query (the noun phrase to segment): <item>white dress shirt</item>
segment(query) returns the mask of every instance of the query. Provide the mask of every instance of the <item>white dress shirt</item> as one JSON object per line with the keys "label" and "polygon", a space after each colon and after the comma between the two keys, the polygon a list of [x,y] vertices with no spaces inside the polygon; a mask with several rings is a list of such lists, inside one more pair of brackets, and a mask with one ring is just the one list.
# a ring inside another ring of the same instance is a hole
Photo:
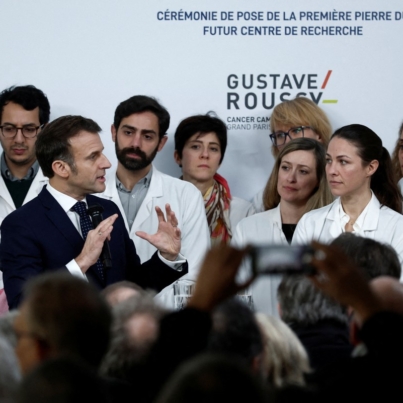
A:
{"label": "white dress shirt", "polygon": [[[77,203],[77,200],[57,190],[48,183],[47,189],[50,193],[60,205],[67,215],[71,221],[74,226],[82,237],[80,222],[80,217],[78,213],[71,210],[73,206]],[[83,278],[87,278],[85,274],[78,265],[74,258],[73,260],[66,264],[66,268],[68,269],[70,273],[76,276]],[[86,198],[81,201],[87,205]]]}
{"label": "white dress shirt", "polygon": [[[403,215],[381,204],[373,193],[371,200],[356,221],[357,225],[353,227],[355,233],[361,236],[373,239],[379,242],[388,244],[396,250],[403,270]],[[293,237],[292,244],[309,244],[313,239],[326,244],[331,242],[345,231],[341,220],[343,216],[341,207],[341,201],[338,197],[333,203],[319,209],[313,210],[303,215],[298,224]],[[403,279],[402,273],[401,282]]]}

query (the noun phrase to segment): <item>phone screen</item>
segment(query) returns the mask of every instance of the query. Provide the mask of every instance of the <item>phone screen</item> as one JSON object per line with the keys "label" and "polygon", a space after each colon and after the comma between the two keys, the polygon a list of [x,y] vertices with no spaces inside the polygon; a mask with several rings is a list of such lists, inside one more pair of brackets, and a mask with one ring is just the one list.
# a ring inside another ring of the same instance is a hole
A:
{"label": "phone screen", "polygon": [[269,245],[265,246],[259,246],[251,248],[252,267],[255,274],[276,274],[280,273],[289,274],[293,273],[298,274],[306,273],[310,274],[314,274],[314,268],[310,265],[314,252],[314,251],[310,246],[304,245],[294,245],[290,246],[284,245]]}

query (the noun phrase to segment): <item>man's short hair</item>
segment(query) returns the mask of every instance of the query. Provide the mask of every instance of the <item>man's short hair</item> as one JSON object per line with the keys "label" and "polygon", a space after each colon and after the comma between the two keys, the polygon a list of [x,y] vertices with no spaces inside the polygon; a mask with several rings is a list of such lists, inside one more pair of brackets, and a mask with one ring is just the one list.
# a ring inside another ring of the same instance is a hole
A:
{"label": "man's short hair", "polygon": [[221,154],[220,165],[222,162],[225,154],[227,143],[227,129],[225,123],[212,112],[210,112],[205,115],[199,115],[191,116],[181,121],[178,126],[174,135],[175,143],[175,149],[181,159],[183,150],[183,149],[187,141],[194,135],[198,133],[202,135],[212,132],[216,134],[221,148]]}
{"label": "man's short hair", "polygon": [[283,278],[279,286],[277,293],[278,300],[281,308],[281,317],[284,322],[292,326],[308,326],[313,325],[322,320],[333,320],[345,325],[349,324],[346,309],[314,287],[310,280],[304,276],[290,275]]}
{"label": "man's short hair", "polygon": [[95,287],[83,280],[64,272],[58,271],[37,276],[26,283],[24,303],[26,307],[27,325],[36,336],[59,354],[84,360],[88,364],[98,367],[107,349],[110,338],[110,330],[112,319],[110,309]]}
{"label": "man's short hair", "polygon": [[49,122],[50,114],[50,105],[46,96],[43,92],[32,85],[25,86],[13,86],[0,92],[0,123],[2,116],[4,106],[11,102],[20,105],[26,110],[30,111],[38,107],[39,109],[39,120],[41,125]]}
{"label": "man's short hair", "polygon": [[[108,351],[103,360],[100,370],[102,374],[111,377],[129,381],[135,379],[139,381],[145,372],[143,367],[147,365],[147,360],[152,347],[157,339],[159,332],[159,322],[167,311],[155,303],[153,293],[144,292],[140,295],[132,297],[120,303],[114,307],[112,311],[113,315],[112,336],[110,345]],[[145,323],[151,326],[141,326]]]}
{"label": "man's short hair", "polygon": [[74,158],[71,152],[70,138],[77,136],[81,131],[85,131],[96,134],[101,131],[100,126],[94,121],[85,117],[68,115],[60,117],[49,124],[39,133],[36,143],[36,155],[40,166],[45,176],[51,179],[54,175],[52,167],[53,162],[57,160],[61,160],[65,162],[69,165],[73,172],[75,172],[75,165]]}
{"label": "man's short hair", "polygon": [[159,138],[161,139],[166,133],[168,129],[170,122],[170,116],[168,112],[155,98],[142,95],[138,95],[130,98],[124,101],[119,104],[115,111],[114,120],[113,124],[116,130],[118,130],[121,122],[124,118],[131,116],[133,114],[138,114],[144,112],[150,112],[154,114],[158,118],[159,130]]}
{"label": "man's short hair", "polygon": [[252,311],[243,303],[235,299],[230,299],[217,306],[213,312],[213,327],[209,337],[208,346],[208,351],[213,352],[219,352],[235,356],[244,361],[247,365],[251,366],[255,358],[263,352],[263,342],[260,330],[254,315]]}
{"label": "man's short hair", "polygon": [[[135,295],[147,295],[147,291],[146,291],[135,283],[125,280],[123,280],[118,282],[111,284],[104,288],[101,292],[101,294],[109,304],[109,305],[113,306],[123,301],[124,299],[117,298],[119,294],[125,291],[129,291],[130,292],[125,294],[125,299],[127,294],[131,296],[127,298],[129,298]],[[116,300],[120,299],[120,301]]]}
{"label": "man's short hair", "polygon": [[369,238],[363,237],[350,233],[343,233],[334,240],[332,241],[331,245],[337,246],[341,250],[359,267],[363,270],[368,279],[372,279],[381,276],[389,276],[400,279],[401,273],[401,266],[398,255],[392,247]]}

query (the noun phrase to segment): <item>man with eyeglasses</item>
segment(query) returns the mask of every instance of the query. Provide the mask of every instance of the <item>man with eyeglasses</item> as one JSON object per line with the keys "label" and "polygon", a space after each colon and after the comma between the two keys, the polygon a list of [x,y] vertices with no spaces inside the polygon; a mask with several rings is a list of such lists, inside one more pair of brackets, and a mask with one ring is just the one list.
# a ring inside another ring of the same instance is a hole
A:
{"label": "man with eyeglasses", "polygon": [[43,175],[36,160],[35,149],[35,144],[38,132],[48,123],[50,114],[50,106],[46,95],[40,90],[31,85],[26,86],[11,87],[0,93],[0,141],[3,151],[1,158],[0,201],[0,220],[4,219],[7,215],[36,196],[47,180]]}
{"label": "man with eyeglasses", "polygon": [[[0,162],[1,173],[0,178],[0,224],[6,216],[24,204],[36,197],[48,180],[43,174],[36,159],[35,146],[37,135],[49,121],[50,109],[49,101],[44,93],[32,85],[9,87],[0,93],[0,141],[3,151]],[[0,313],[8,309],[3,289],[2,277],[0,272]]]}

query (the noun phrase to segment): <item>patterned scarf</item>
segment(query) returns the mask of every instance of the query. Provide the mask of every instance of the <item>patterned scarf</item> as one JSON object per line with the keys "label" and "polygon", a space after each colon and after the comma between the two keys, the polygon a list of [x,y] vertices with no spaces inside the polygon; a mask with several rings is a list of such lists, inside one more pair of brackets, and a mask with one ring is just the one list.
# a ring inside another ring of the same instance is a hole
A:
{"label": "patterned scarf", "polygon": [[210,236],[212,243],[224,242],[229,243],[231,239],[232,235],[230,224],[229,216],[231,197],[230,190],[227,182],[223,177],[218,174],[214,174],[214,184],[206,193],[203,198],[204,198],[205,207],[208,224],[210,231]]}

